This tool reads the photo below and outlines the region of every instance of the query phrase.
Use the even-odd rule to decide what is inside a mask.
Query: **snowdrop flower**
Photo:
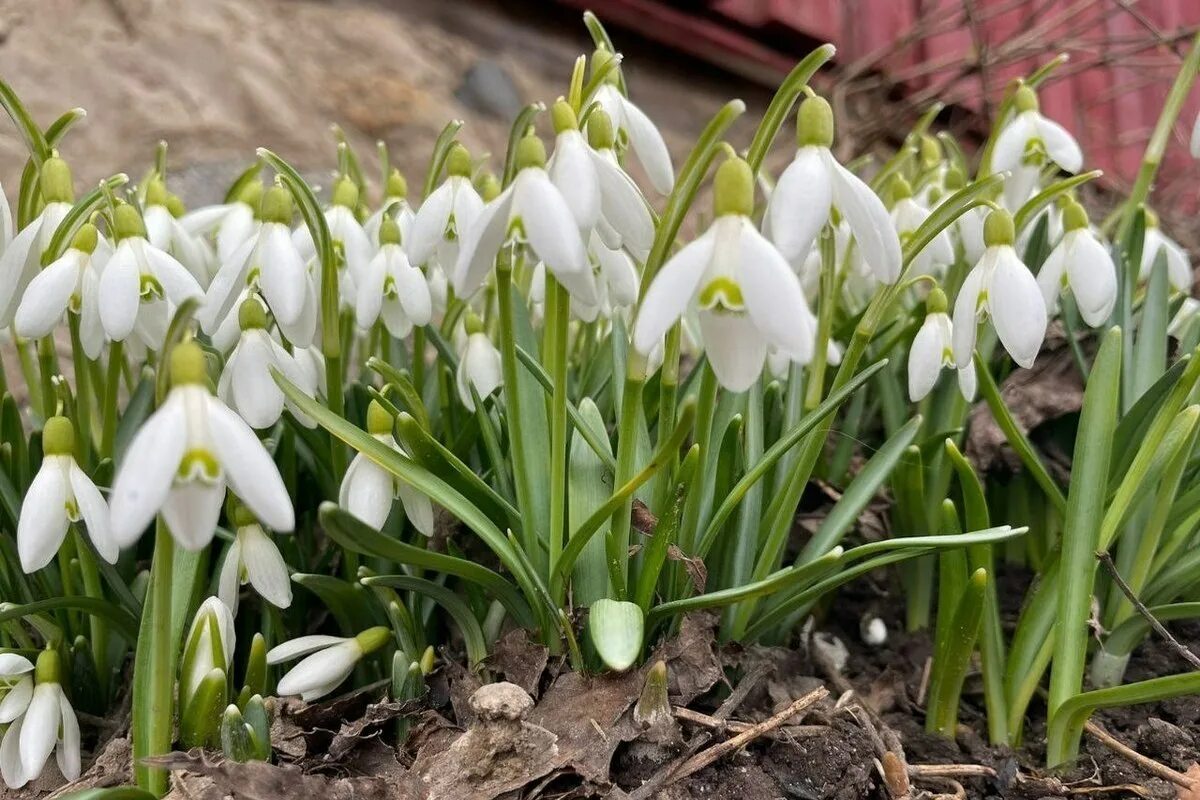
[[[550,180],[545,168],[546,162],[544,144],[532,133],[519,142],[516,160],[518,171],[513,183],[485,207],[470,230],[463,235],[454,274],[454,287],[459,296],[466,298],[474,294],[485,280],[502,245],[507,241],[525,245],[571,293],[586,303],[595,303],[594,284],[579,230],[563,196]]]
[[[371,242],[356,215],[359,204],[359,188],[349,176],[342,175],[334,183],[331,206],[325,211],[325,218],[335,250],[340,256],[341,273],[343,290],[347,296],[353,296],[353,285],[358,279],[373,251]],[[315,244],[307,225],[301,225],[293,235],[294,244],[307,262],[316,255]]]
[[[317,388],[307,372],[298,366],[293,356],[271,337],[267,330],[267,320],[265,310],[257,299],[249,298],[239,307],[240,338],[228,358],[219,380],[217,394],[221,401],[240,416],[251,428],[260,429],[270,428],[278,421],[286,404],[297,421],[306,427],[315,427],[315,422],[288,402],[274,379],[271,369],[277,370],[306,394],[312,396]]]
[[[1042,344],[1047,324],[1046,306],[1036,279],[1017,255],[1013,247],[1014,233],[1012,216],[1002,208],[991,211],[985,222],[986,251],[967,276],[956,298],[953,316],[953,349],[956,367],[963,369],[971,363],[977,334],[977,321],[987,316],[991,318],[1001,342],[1013,359],[1022,367],[1031,367]]]
[[[60,681],[60,658],[57,650],[47,649],[39,654],[35,671],[35,687],[24,716],[10,727],[0,748],[0,762],[4,762],[5,781],[9,782],[8,773],[15,771],[16,765],[10,762],[12,755],[8,740],[9,736],[16,737],[19,760],[19,782],[9,784],[15,788],[40,776],[51,753],[55,751],[59,770],[68,781],[78,779],[81,770],[80,731],[76,715],[62,688]]]
[[[86,223],[80,227],[67,251],[58,259],[37,273],[29,283],[18,305],[13,324],[17,335],[33,340],[50,335],[68,310],[80,317],[80,336],[86,355],[93,360],[99,356],[104,340],[104,332],[100,321],[99,298],[99,276],[104,264],[111,254],[111,248],[99,235],[94,225]]]
[[[553,107],[554,126],[557,134],[553,155],[548,164],[548,172],[552,181],[562,194],[584,237],[597,229],[610,249],[626,246],[641,259],[645,258],[653,244],[654,224],[645,200],[637,186],[619,165],[615,154],[612,123],[602,109],[594,112],[588,123],[588,142],[583,139],[573,109],[561,99]]]
[[[179,221],[184,212],[182,203],[178,196],[168,192],[162,179],[156,176],[148,183],[143,208],[143,217],[147,232],[147,238],[151,245],[176,257],[202,286],[206,286],[217,263],[217,257],[208,244],[200,235],[189,232]]]
[[[408,192],[407,181],[399,170],[393,166],[385,182],[384,197],[381,207],[363,222],[363,229],[370,243],[378,242],[380,226],[385,216],[389,216],[396,221],[400,228],[402,240],[406,242],[410,240],[412,224],[415,220],[415,213],[407,199]]]
[[[1169,324],[1167,332],[1169,336],[1179,340],[1184,338],[1193,324],[1200,316],[1200,301],[1190,296],[1184,298],[1182,304]]]
[[[432,320],[432,301],[428,285],[422,272],[411,264],[401,245],[401,228],[391,217],[384,219],[380,227],[380,248],[364,269],[357,286],[356,316],[359,327],[368,331],[381,316],[388,332],[394,337],[401,338],[408,335],[414,326],[424,326]]]
[[[436,258],[437,264],[450,269],[457,261],[460,238],[473,227],[485,204],[471,182],[471,160],[468,150],[456,141],[451,147],[446,158],[447,179],[422,202],[415,215],[410,236],[406,240],[410,260],[416,265],[424,265]]]
[[[295,325],[308,310],[315,319],[315,313],[306,307],[314,303],[309,297],[311,288],[304,259],[294,243],[289,225],[293,215],[293,201],[287,190],[277,184],[263,195],[258,230],[241,244],[228,259],[223,260],[208,289],[204,306],[198,315],[203,330],[212,335],[231,312],[238,297],[247,286],[257,286],[281,327]]]
[[[596,101],[626,139],[656,191],[665,195],[673,189],[674,173],[667,147],[661,133],[645,113],[620,91],[617,82],[617,69],[613,68],[584,106]],[[592,75],[596,74],[617,56],[602,47],[594,52],[592,63]]]
[[[1005,205],[1014,212],[1030,197],[1036,187],[1042,165],[1048,159],[1066,172],[1074,174],[1082,168],[1083,154],[1074,137],[1062,126],[1040,114],[1037,94],[1030,86],[1021,86],[1014,96],[1015,115],[997,137],[992,155],[991,167],[994,172],[1011,172],[1010,177],[1005,182]]]
[[[756,381],[762,370],[768,346],[773,344],[799,362],[812,358],[816,324],[797,277],[778,250],[756,230],[748,215],[753,211],[754,180],[749,165],[740,158],[729,158],[717,169],[714,185],[714,222],[704,234],[677,252],[656,275],[641,303],[633,332],[633,345],[639,353],[646,356],[690,306],[697,305],[704,344],[710,363],[720,383],[731,391],[743,391]]]
[[[123,341],[129,337],[142,316],[157,314],[169,318],[169,309],[158,302],[164,300],[175,306],[204,295],[200,285],[187,269],[172,256],[152,245],[147,239],[142,217],[132,205],[122,204],[116,208],[114,216],[114,232],[117,244],[100,275],[98,290],[100,322],[108,338],[113,341]],[[161,345],[161,337],[156,331],[146,346],[156,348]]]
[[[277,689],[280,696],[299,695],[306,703],[321,698],[336,689],[352,672],[361,659],[383,647],[392,637],[387,627],[379,626],[363,631],[354,637],[342,637],[323,635],[303,636],[277,646],[267,653],[267,664],[275,665],[301,657],[307,656],[279,681]]]
[[[25,657],[12,653],[0,653],[0,725],[11,723],[25,712],[33,693],[34,682],[33,677],[34,665]]]
[[[110,534],[108,506],[92,480],[77,464],[74,457],[74,430],[71,421],[61,415],[48,419],[43,430],[43,460],[40,468],[30,485],[22,505],[17,530],[18,547],[22,568],[27,574],[46,567],[61,546],[71,522],[85,522],[89,536],[102,558],[109,563],[116,563],[119,549]]]
[[[273,459],[245,422],[208,390],[204,352],[192,341],[175,346],[170,358],[171,389],[162,405],[142,426],[129,445],[114,480],[110,500],[112,534],[119,546],[131,545],[160,511],[177,541],[187,550],[199,550],[211,540],[219,514],[227,483],[258,518],[275,531],[292,531],[295,511]]]
[[[73,205],[74,197],[71,172],[65,161],[56,156],[46,160],[42,167],[39,180],[41,194],[46,204],[41,213],[9,241],[11,230],[10,212],[5,199],[2,210],[5,248],[0,259],[0,328],[8,327],[12,322],[18,306],[27,286],[40,271],[42,257],[58,227]]]
[[[1165,259],[1169,285],[1177,291],[1189,293],[1193,280],[1191,263],[1186,251],[1172,239],[1162,232],[1157,214],[1147,209],[1146,216],[1146,225],[1139,271],[1139,279],[1148,281],[1155,263],[1161,252]]]
[[[956,367],[953,351],[953,324],[947,312],[948,305],[946,297],[940,288],[933,288],[926,300],[927,315],[911,346],[908,361],[908,389],[911,402],[919,402],[933,389],[943,369]],[[973,360],[969,360],[965,366],[957,369],[958,384],[961,394],[968,402],[974,399],[977,386],[975,369]]]
[[[293,600],[289,571],[276,544],[245,506],[231,499],[228,516],[236,531],[236,537],[226,554],[218,579],[218,597],[235,615],[239,604],[239,587],[248,583],[267,601],[279,608],[288,608]]]
[[[1065,231],[1059,243],[1048,256],[1037,277],[1049,314],[1057,311],[1059,293],[1068,289],[1074,297],[1082,317],[1089,326],[1098,327],[1105,324],[1112,312],[1117,298],[1116,268],[1107,247],[1099,241],[1090,229],[1086,212],[1080,204],[1072,200],[1063,211],[1063,226]]]
[[[596,291],[596,301],[593,305],[584,303],[574,296],[570,297],[570,313],[584,322],[593,322],[602,315],[610,319],[618,308],[627,308],[636,302],[639,289],[639,273],[630,256],[622,249],[611,249],[602,240],[598,232],[592,231],[588,249]],[[545,300],[545,266],[540,261],[535,267],[530,289],[530,301],[537,308],[542,308]]]
[[[195,235],[207,234],[215,230],[216,252],[218,264],[224,264],[231,260],[239,248],[254,236],[260,225],[258,213],[264,193],[262,180],[253,179],[236,188],[236,194],[232,202],[200,208],[185,214],[179,221],[185,232]]]
[[[829,221],[831,208],[836,208],[847,223],[866,262],[880,281],[890,284],[896,281],[900,274],[902,259],[900,243],[886,207],[868,185],[836,161],[830,149],[834,133],[833,112],[827,101],[816,96],[805,99],[800,105],[797,118],[798,148],[795,158],[781,175],[768,204],[765,223],[772,240],[786,259],[793,262],[807,255],[823,226]]]
[[[474,411],[475,405],[472,393],[472,388],[481,400],[488,397],[503,385],[501,358],[499,351],[482,328],[482,323],[472,314],[466,325],[466,336],[458,349],[459,362],[456,374],[456,383],[460,399],[468,410]]]
[[[432,536],[434,530],[433,509],[429,498],[373,461],[365,453],[358,453],[347,469],[340,487],[338,505],[374,529],[381,529],[389,516],[394,500],[399,497],[406,515],[416,529],[426,536]],[[393,419],[377,401],[372,401],[368,407],[367,420],[367,431],[386,446],[407,457],[405,452],[392,436]]]
[[[907,242],[930,215],[930,210],[913,198],[911,188],[904,178],[897,176],[892,183],[893,196],[895,201],[890,214],[891,221],[900,241]],[[911,261],[916,275],[940,275],[954,260],[954,251],[948,230],[941,230]]]
[[[179,686],[180,707],[186,710],[206,677],[214,669],[229,674],[236,645],[236,635],[232,611],[220,598],[211,596],[201,604],[194,617],[186,638],[182,657]]]

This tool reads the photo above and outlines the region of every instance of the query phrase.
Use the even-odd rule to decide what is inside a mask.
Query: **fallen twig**
[[[1085,730],[1114,752],[1149,773],[1174,784],[1189,789],[1196,788],[1198,782],[1188,776],[1137,752],[1114,737],[1094,722],[1085,723]]]
[[[931,764],[929,765],[908,765],[908,773],[910,777],[921,778],[985,777],[996,777],[997,773],[992,767],[982,765],[964,764]]]
[[[720,732],[728,732],[739,734],[754,727],[753,723],[734,720],[726,720],[689,709],[680,707],[673,707],[672,711],[676,719]],[[784,726],[777,731],[771,732],[767,737],[774,738],[795,738],[827,732],[830,728],[825,725],[797,725],[793,726]]]
[[[1097,551],[1096,556],[1105,567],[1118,587],[1142,617],[1146,619],[1150,626],[1187,660],[1195,669],[1200,670],[1200,657],[1176,639],[1153,615],[1135,594],[1119,573],[1109,554],[1104,551]]]

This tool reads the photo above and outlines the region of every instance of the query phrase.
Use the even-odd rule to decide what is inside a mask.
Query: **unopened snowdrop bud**
[[[933,389],[943,369],[956,367],[953,352],[953,325],[947,311],[948,305],[946,297],[941,288],[935,287],[929,294],[926,301],[926,318],[914,339],[910,350],[908,362],[908,383],[910,399],[914,402],[920,401]],[[967,401],[973,400],[976,390],[976,375],[973,360],[957,371],[960,392]]]
[[[211,671],[219,670],[228,676],[236,644],[236,637],[233,614],[229,607],[218,597],[208,597],[197,610],[186,638],[181,663],[179,689],[181,708],[186,709],[192,702],[204,681]]]
[[[482,329],[482,324],[475,318],[476,325],[469,317],[466,329],[468,335],[459,354],[460,358],[456,379],[459,396],[464,406],[473,411],[475,407],[472,390],[483,400],[499,389],[503,384],[500,353],[486,333]]]
[[[802,363],[812,359],[816,326],[798,278],[778,250],[756,230],[749,216],[753,206],[753,175],[746,161],[731,157],[718,168],[714,183],[714,211],[717,218],[703,235],[677,252],[655,276],[642,302],[633,330],[633,344],[638,352],[647,357],[690,306],[696,306],[708,359],[721,384],[731,391],[745,391],[761,374],[769,344]]]
[[[232,410],[209,392],[204,352],[190,340],[175,347],[170,356],[171,388],[160,408],[145,421],[129,445],[115,476],[110,501],[112,535],[120,545],[133,544],[160,510],[174,538],[185,548],[194,551],[206,546],[213,536],[227,483],[262,522],[278,532],[292,531],[295,522],[292,504],[274,461],[248,425]]]
[[[62,688],[60,656],[55,649],[46,649],[39,654],[35,670],[33,693],[23,717],[10,727],[0,748],[0,762],[4,762],[6,782],[15,788],[40,776],[51,753],[57,750],[57,761],[60,771],[69,782],[79,777],[81,762],[79,725],[74,711]],[[9,736],[15,736],[19,758],[19,766],[9,763],[12,755],[9,744]],[[17,782],[9,781],[10,774],[16,772]]]
[[[74,457],[74,429],[70,420],[59,415],[47,420],[43,432],[43,457],[41,466],[30,485],[22,505],[17,528],[18,550],[23,571],[30,573],[45,567],[59,550],[71,522],[84,522],[89,536],[101,557],[114,564],[118,556],[118,547],[110,533],[108,505],[91,479],[77,464]]]
[[[1190,260],[1185,250],[1162,231],[1157,214],[1148,208],[1146,214],[1146,223],[1139,274],[1139,279],[1148,280],[1159,256],[1165,258],[1169,283],[1174,290],[1189,293],[1192,285],[1192,272]]]
[[[900,243],[883,202],[866,183],[837,162],[830,150],[834,132],[833,112],[827,101],[816,95],[801,102],[797,115],[797,133],[798,147],[794,160],[783,172],[769,201],[764,225],[776,246],[789,262],[798,263],[810,253],[822,228],[829,222],[835,208],[845,219],[863,257],[877,279],[885,283],[893,283],[899,277],[902,259]]]
[[[381,529],[389,516],[395,499],[399,498],[408,518],[416,529],[424,535],[431,536],[434,531],[433,507],[429,498],[360,452],[354,458],[345,473],[339,491],[338,505],[354,516],[376,529]],[[385,445],[407,456],[393,436],[394,421],[386,409],[373,399],[367,408],[367,432]]]
[[[275,665],[306,656],[280,680],[277,687],[279,695],[300,695],[306,703],[321,698],[336,689],[352,672],[359,661],[384,646],[392,638],[389,628],[380,626],[368,629],[351,638],[321,635],[304,636],[276,646],[267,655],[268,664]]]
[[[1064,234],[1039,271],[1037,281],[1043,295],[1048,313],[1057,312],[1059,293],[1069,289],[1085,322],[1092,327],[1098,327],[1106,323],[1115,305],[1117,294],[1116,268],[1108,249],[1091,231],[1085,209],[1076,201],[1068,200],[1062,211]]]
[[[961,370],[971,363],[977,334],[977,322],[990,316],[1002,344],[1016,362],[1023,367],[1031,367],[1041,346],[1047,325],[1046,307],[1038,282],[1013,249],[1015,234],[1012,216],[1006,210],[997,209],[990,212],[984,223],[985,252],[967,276],[956,298],[953,320],[953,348],[956,366]]]
[[[56,155],[44,161],[39,176],[39,188],[43,199],[47,204],[54,203],[74,203],[73,177],[68,164]]]
[[[235,531],[235,540],[226,553],[218,581],[218,597],[236,615],[239,603],[239,587],[248,583],[266,600],[278,608],[289,608],[293,598],[289,571],[276,543],[258,522],[250,510],[231,496],[227,504],[227,516]]]

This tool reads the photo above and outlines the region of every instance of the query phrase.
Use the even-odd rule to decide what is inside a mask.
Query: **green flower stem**
[[[674,428],[677,410],[682,325],[677,323],[668,333],[665,339],[664,360],[660,375],[659,403],[657,433],[659,439],[668,435]],[[664,511],[674,490],[671,480],[658,481],[658,491],[654,499],[653,513],[660,514]],[[679,464],[679,455],[675,453],[671,464],[666,467],[665,475],[672,476],[677,472]]]
[[[783,81],[773,97],[761,121],[748,150],[746,159],[753,173],[757,174],[780,129],[790,113],[797,100],[816,71],[835,55],[837,49],[831,44],[826,43],[815,49],[797,64]]]
[[[122,365],[124,360],[123,351],[123,341],[114,341],[110,343],[104,395],[103,414],[103,425],[100,452],[101,459],[114,457],[117,424],[120,413],[118,404]]]
[[[711,508],[716,478],[716,471],[712,453],[720,444],[713,441],[713,421],[718,390],[718,381],[710,364],[706,360],[701,367],[700,385],[698,391],[695,433],[694,440],[699,447],[700,471],[698,484],[694,491],[690,491],[685,499],[683,521],[679,533],[680,548],[686,553],[699,555],[697,548],[702,542],[696,537],[704,525],[708,512],[704,508],[705,503]]]
[[[85,596],[101,601],[105,599],[99,571],[95,554],[77,525],[74,531],[74,542]],[[89,617],[90,643],[93,659],[100,684],[102,698],[107,701],[109,689],[109,678],[107,661],[108,643],[108,626],[104,619],[96,616]]]
[[[631,366],[625,380],[617,440],[617,467],[613,485],[624,488],[633,479],[637,454],[638,422],[645,383],[645,379],[633,363],[642,359],[632,348],[628,355]],[[613,585],[614,599],[625,601],[627,595],[628,559],[632,506],[632,490],[613,512],[610,531],[606,541],[606,554]],[[573,543],[578,533],[572,535]]]
[[[1105,335],[1094,364],[1092,378],[1085,392],[1073,462],[1073,472],[1062,538],[1061,579],[1058,589],[1058,609],[1048,708],[1051,727],[1055,725],[1061,705],[1080,692],[1090,633],[1089,622],[1096,564],[1095,554],[1100,544],[1100,524],[1103,517],[1113,431],[1116,426],[1120,396],[1122,331],[1115,327]],[[1079,744],[1076,740],[1074,747],[1068,746],[1072,754]]]
[[[570,317],[569,303],[570,299],[566,289],[547,271],[546,280],[546,296],[548,301],[547,322],[553,323],[553,391],[551,403],[550,504],[550,526],[548,548],[548,581],[553,579],[557,562],[562,552],[566,523],[568,420],[568,340]]]
[[[163,768],[146,766],[141,763],[145,757],[165,754],[171,751],[174,728],[174,708],[175,668],[177,643],[171,640],[172,616],[172,580],[175,544],[169,531],[161,518],[157,522],[145,622],[138,640],[139,657],[143,648],[147,648],[146,658],[135,658],[133,755],[138,786],[161,797],[169,789],[169,772]]]
[[[54,378],[58,374],[57,361],[53,336],[49,336],[39,339],[37,347],[39,370],[41,382],[41,395],[43,419],[47,420],[57,414],[57,393],[54,386]]]
[[[526,442],[520,427],[521,413],[521,403],[518,372],[520,368],[516,348],[513,314],[514,293],[512,287],[512,267],[505,259],[500,258],[495,271],[500,328],[499,335],[504,393],[508,425],[508,444],[511,452],[518,509],[521,515],[521,528],[519,532],[522,547],[527,554],[537,553],[540,546],[537,530],[533,523],[534,517],[534,504]]]
[[[80,323],[79,316],[73,313],[68,313],[68,318],[72,349],[72,359],[75,375],[75,422],[77,434],[76,439],[76,460],[85,470],[89,467],[94,443],[92,439],[91,412],[93,400],[90,377],[89,361],[83,350],[79,327]]]

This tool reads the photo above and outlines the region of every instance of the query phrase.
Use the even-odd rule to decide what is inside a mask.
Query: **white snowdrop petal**
[[[480,288],[492,267],[497,252],[507,235],[510,213],[513,203],[514,187],[510,186],[482,210],[471,229],[459,235],[461,244],[454,269],[453,282],[455,291],[464,298],[469,298]]]
[[[208,422],[214,448],[230,486],[257,518],[273,530],[287,533],[294,528],[294,509],[277,467],[264,447],[244,421],[216,399],[209,396],[207,408]]]
[[[14,320],[14,332],[21,336],[33,339],[40,338],[51,333],[61,320],[79,280],[81,261],[86,256],[78,250],[70,249],[64,255],[42,270],[29,282],[18,305]]]
[[[386,262],[387,254],[385,249],[381,249],[366,265],[356,287],[357,291],[357,301],[355,306],[356,320],[360,329],[367,330],[377,321],[383,302],[383,294],[386,278]]]
[[[195,278],[176,258],[144,241],[139,241],[140,248],[155,276],[159,281],[167,298],[175,305],[179,305],[189,299],[203,296],[203,290]]]
[[[992,153],[991,167],[994,172],[1011,171],[1021,165],[1025,154],[1026,144],[1035,134],[1034,124],[1028,112],[1023,112],[1015,117],[1000,133],[996,140]]]
[[[398,496],[403,506],[408,519],[419,532],[427,537],[431,537],[434,532],[434,515],[431,499],[403,481],[398,481],[396,487]]]
[[[236,613],[239,603],[242,542],[242,536],[237,536],[226,552],[218,577],[218,590],[217,597],[228,607]]]
[[[587,260],[580,233],[562,195],[542,170],[528,168],[521,171],[514,183],[514,214],[519,215],[530,247],[547,266],[556,273],[579,272],[587,269]]]
[[[1036,121],[1038,135],[1041,139],[1048,155],[1052,161],[1064,170],[1070,173],[1078,173],[1082,167],[1083,161],[1083,155],[1079,145],[1071,133],[1058,123],[1039,114]]]
[[[44,215],[37,218],[19,232],[11,241],[0,257],[0,327],[6,327],[11,323],[23,290],[34,276],[37,265],[37,258],[40,254],[36,245],[40,238],[41,229],[44,219]]]
[[[762,371],[767,349],[766,341],[750,319],[744,314],[724,312],[701,311],[699,316],[706,354],[720,384],[730,391],[738,392],[745,391],[757,380]]]
[[[186,420],[182,397],[177,390],[170,393],[162,406],[144,423],[127,448],[114,480],[110,496],[110,525],[112,536],[119,547],[127,547],[137,540],[166,500],[184,453],[186,441]]]
[[[302,694],[311,699],[316,699],[318,695],[313,693],[313,689],[324,688],[326,693],[346,679],[350,675],[361,656],[361,650],[354,640],[347,640],[308,656],[284,676],[278,683],[277,690],[281,696]]]
[[[54,557],[62,543],[68,528],[66,505],[69,495],[69,485],[67,475],[60,462],[66,456],[50,456],[45,458],[41,467],[31,483],[23,502],[17,530],[18,549],[22,568],[26,573],[31,573],[46,566]]]
[[[1072,234],[1068,234],[1050,253],[1046,258],[1036,277],[1038,285],[1043,297],[1045,306],[1048,313],[1054,313],[1058,307],[1058,298],[1061,290],[1062,282],[1067,266],[1067,257],[1072,245],[1075,240]]]
[[[768,342],[786,351],[796,360],[811,360],[814,346],[812,316],[798,278],[778,251],[747,220],[741,231],[739,253],[741,274],[740,283],[747,311],[755,325]]]
[[[172,535],[182,548],[190,552],[198,552],[210,543],[215,532],[225,494],[225,486],[223,480],[211,483],[201,480],[193,480],[188,482],[175,484],[162,507],[162,516]]]
[[[58,731],[62,716],[60,701],[61,689],[57,683],[42,683],[35,687],[32,698],[24,716],[22,729],[20,735],[20,752],[22,773],[26,779],[31,780],[40,776],[58,738]]]
[[[589,231],[596,226],[600,213],[601,194],[596,170],[589,155],[589,147],[578,130],[566,130],[557,136],[553,156],[547,167],[547,172],[553,185],[560,193],[578,228],[582,231]]]
[[[284,403],[282,391],[273,379],[270,370],[274,362],[269,335],[263,330],[252,330],[243,334],[236,358],[226,365],[226,371],[231,373],[230,394],[234,402],[231,404],[250,427],[256,429],[267,429],[276,423],[281,415]]]
[[[889,284],[895,282],[899,276],[902,263],[902,255],[899,241],[886,208],[869,186],[851,172],[836,162],[827,150],[822,150],[832,177],[833,202],[846,218],[865,260],[879,280]]]
[[[346,637],[342,637],[326,635],[306,635],[284,642],[271,649],[266,656],[267,664],[276,665],[349,641]]]
[[[1003,247],[1000,251],[989,287],[989,310],[1001,343],[1019,365],[1028,368],[1032,366],[1043,340],[1047,323],[1045,304],[1035,278],[1009,247]]]
[[[616,164],[593,151],[592,156],[601,195],[601,208],[604,220],[611,229],[618,234],[622,244],[643,258],[652,246],[654,234],[654,224],[644,197],[634,181]]]
[[[977,378],[973,360],[966,367],[956,370],[961,395],[969,402],[973,401],[976,395],[977,387]]]
[[[928,315],[915,337],[909,352],[908,365],[908,389],[911,402],[917,402],[924,398],[935,386],[942,368],[942,350],[945,345],[939,332],[936,319]]]
[[[111,564],[115,563],[119,555],[119,549],[111,533],[109,522],[109,506],[91,479],[72,459],[69,469],[69,477],[70,487],[89,536],[99,555],[107,562]]]
[[[282,324],[291,324],[298,319],[303,309],[304,299],[304,277],[306,273],[304,263],[292,242],[287,227],[279,223],[267,223],[263,226],[259,257],[260,283],[264,296],[274,315]]]
[[[140,301],[140,273],[130,242],[126,241],[119,246],[101,274],[98,289],[99,313],[101,322],[108,337],[115,341],[124,341],[132,332],[137,318]]]
[[[340,493],[339,505],[354,516],[375,529],[380,529],[386,521],[394,499],[394,479],[392,475],[362,454],[358,454],[343,478]]]
[[[0,702],[0,725],[11,723],[24,713],[32,697],[33,691],[33,681],[32,676],[27,676],[18,680],[4,695]],[[29,668],[32,672],[32,664]]]
[[[716,238],[712,227],[704,234],[681,249],[665,263],[654,277],[639,307],[632,339],[634,347],[644,355],[649,353],[660,341],[668,329],[680,318],[691,303],[713,254]]]
[[[34,671],[34,665],[30,660],[16,653],[0,653],[0,678],[6,678],[14,676],[21,675]]]
[[[821,229],[828,220],[833,194],[830,170],[822,155],[822,148],[806,146],[798,149],[795,157],[782,173],[768,204],[766,215],[770,225],[770,237],[788,261],[794,261],[803,257],[810,251]]]
[[[1069,285],[1083,319],[1089,326],[1098,327],[1105,324],[1113,311],[1117,297],[1116,268],[1108,249],[1089,232],[1081,230],[1077,239],[1066,268]]]
[[[408,239],[404,243],[413,262],[417,264],[424,264],[433,256],[436,246],[442,241],[453,206],[453,188],[452,179],[448,179],[423,201],[416,213]]]
[[[982,259],[969,273],[957,295],[953,313],[953,351],[956,368],[962,369],[972,361],[976,339],[980,296],[985,288],[985,280],[992,256],[989,250]]]
[[[674,171],[666,144],[659,130],[643,111],[625,97],[619,97],[622,108],[622,117],[627,130],[631,147],[642,165],[653,187],[661,194],[667,195],[672,189],[674,184]]]
[[[81,771],[80,730],[77,717],[69,701],[61,690],[58,692],[61,716],[61,739],[56,750],[56,755],[58,767],[64,778],[71,782],[78,779]]]
[[[8,787],[12,789],[18,789],[24,786],[29,780],[24,775],[21,759],[20,739],[25,718],[21,717],[15,720],[8,728],[0,742],[0,776]]]
[[[245,289],[250,268],[251,260],[255,253],[257,240],[252,238],[243,242],[227,257],[221,257],[221,264],[208,287],[202,306],[197,315],[202,330],[211,336],[227,318]],[[103,274],[107,274],[109,268],[107,265]]]
[[[289,571],[278,548],[272,539],[259,526],[250,526],[240,532],[239,537],[244,543],[242,557],[250,583],[261,596],[277,607],[286,608],[290,606],[292,599],[292,591]]]

